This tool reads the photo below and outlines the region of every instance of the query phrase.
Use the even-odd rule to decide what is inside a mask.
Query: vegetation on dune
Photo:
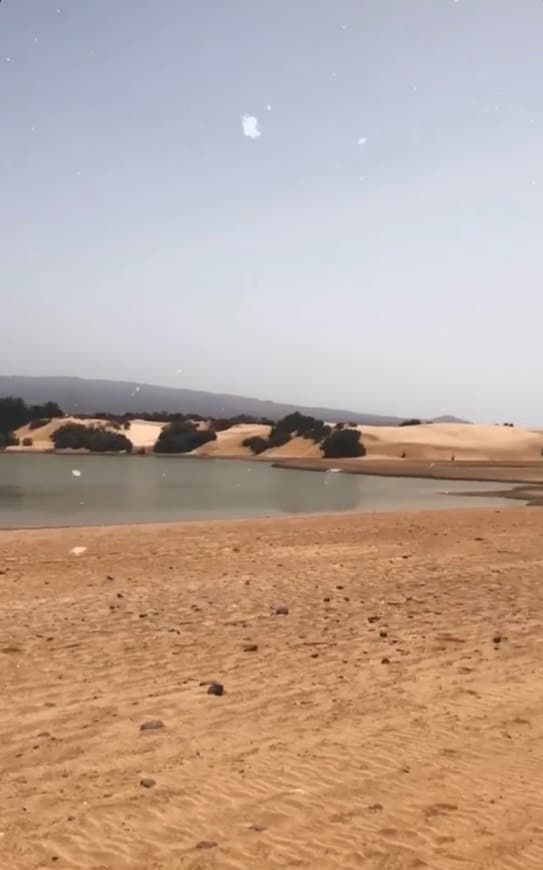
[[[215,432],[210,429],[204,430],[198,430],[195,424],[187,420],[178,421],[170,423],[163,428],[155,444],[153,449],[155,453],[186,453],[191,452],[197,448],[210,441],[216,440],[217,436]]]
[[[360,431],[351,429],[340,429],[333,432],[324,440],[321,446],[324,458],[339,458],[360,457],[365,455],[366,451],[364,446],[360,440]]]
[[[159,454],[188,453],[217,438],[217,433],[242,424],[270,426],[269,437],[251,436],[244,439],[243,446],[248,448],[256,455],[287,444],[293,437],[300,437],[319,444],[325,457],[360,456],[365,454],[359,432],[353,429],[345,429],[345,423],[337,423],[334,428],[319,419],[296,411],[275,422],[264,418],[256,418],[243,414],[228,418],[210,419],[197,414],[173,413],[132,413],[116,414],[104,412],[77,415],[83,421],[99,420],[104,422],[92,425],[81,422],[66,423],[52,433],[51,439],[56,449],[84,449],[94,452],[132,452],[132,442],[122,433],[130,430],[131,421],[137,419],[164,424],[152,450]],[[48,402],[42,405],[28,405],[18,397],[0,398],[0,449],[20,444],[13,432],[26,423],[32,432],[45,426],[53,419],[66,416],[55,402]],[[23,446],[33,446],[32,438],[28,437],[23,440]],[[198,429],[198,422],[203,423],[206,428]],[[138,453],[148,452],[143,447]]]
[[[248,448],[256,455],[261,453],[268,449],[269,444],[267,439],[260,436],[251,436],[253,437],[248,437],[243,440],[242,445],[247,448]]]
[[[36,428],[35,421],[48,420],[65,416],[57,404],[53,402],[48,402],[42,405],[27,405],[22,398],[9,396],[0,398],[0,449],[9,446],[17,446],[18,441],[13,434],[17,429],[27,424],[32,428]]]
[[[417,418],[412,418],[404,420],[400,423],[400,427],[413,426],[417,426],[422,424],[421,420]]]
[[[121,452],[132,453],[132,443],[123,434],[103,428],[76,423],[69,423],[62,426],[52,433],[51,438],[56,449],[84,449],[94,452]]]
[[[0,432],[0,449],[5,449],[6,447],[17,446],[19,445],[19,439],[11,433],[6,433]]]
[[[29,430],[35,430],[41,428],[45,426],[51,422],[51,418],[39,418],[30,421],[28,425]]]
[[[266,450],[283,446],[296,436],[311,440],[318,444],[331,433],[331,428],[321,420],[297,412],[293,412],[273,424],[267,440],[259,436],[246,438],[242,445],[250,448],[256,455]]]

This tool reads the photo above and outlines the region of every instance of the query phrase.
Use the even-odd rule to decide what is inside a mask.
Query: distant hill
[[[401,417],[376,415],[346,410],[321,407],[307,407],[234,395],[159,386],[139,383],[107,380],[91,380],[73,377],[56,377],[4,376],[0,375],[0,396],[17,396],[23,398],[27,403],[38,404],[48,401],[57,402],[65,412],[71,414],[101,412],[117,413],[162,412],[172,413],[179,412],[200,414],[204,416],[229,417],[242,414],[273,419],[278,419],[296,410],[332,422],[354,422],[367,425],[396,425],[403,421]],[[439,421],[462,422],[453,417],[441,417]]]

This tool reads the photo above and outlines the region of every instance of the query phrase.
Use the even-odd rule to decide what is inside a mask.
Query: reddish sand
[[[543,703],[541,699],[543,618],[541,531],[543,514],[538,508],[514,511],[462,511],[106,529],[0,532],[0,663],[3,701],[0,780],[2,869],[25,870],[54,867],[91,870],[168,870],[172,868],[383,870],[406,868],[513,870],[543,867]],[[154,718],[165,723],[157,732],[140,733],[140,724]],[[210,679],[225,684],[222,698],[206,693]],[[87,548],[79,557],[69,554],[73,547]],[[287,606],[288,615],[275,614],[277,605]]]

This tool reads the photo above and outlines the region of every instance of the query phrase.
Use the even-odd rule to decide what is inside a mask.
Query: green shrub
[[[202,445],[217,438],[216,433],[210,430],[197,430],[195,424],[188,421],[177,421],[169,424],[163,428],[155,444],[153,449],[155,453],[186,453],[191,452]]]
[[[365,446],[360,442],[360,431],[351,429],[337,429],[324,440],[321,448],[325,458],[360,457],[366,454]]]
[[[0,450],[13,446],[19,446],[19,438],[12,433],[6,433],[0,432]]]
[[[256,455],[261,453],[268,449],[268,440],[260,436],[252,436],[244,439],[242,443],[243,446],[249,448]]]
[[[86,449],[92,452],[124,452],[131,453],[133,444],[122,434],[98,427],[88,427],[82,424],[74,423],[68,423],[56,430],[51,437],[56,449]]]

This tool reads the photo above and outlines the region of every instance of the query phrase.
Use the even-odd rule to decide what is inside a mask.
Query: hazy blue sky
[[[507,419],[529,424],[543,424],[543,2],[537,0],[143,0],[2,0],[0,7],[0,204],[1,264],[0,371],[9,374],[75,374],[256,395],[260,397],[386,413],[428,415],[449,412],[489,422]],[[259,138],[244,136],[242,115],[257,117]]]

